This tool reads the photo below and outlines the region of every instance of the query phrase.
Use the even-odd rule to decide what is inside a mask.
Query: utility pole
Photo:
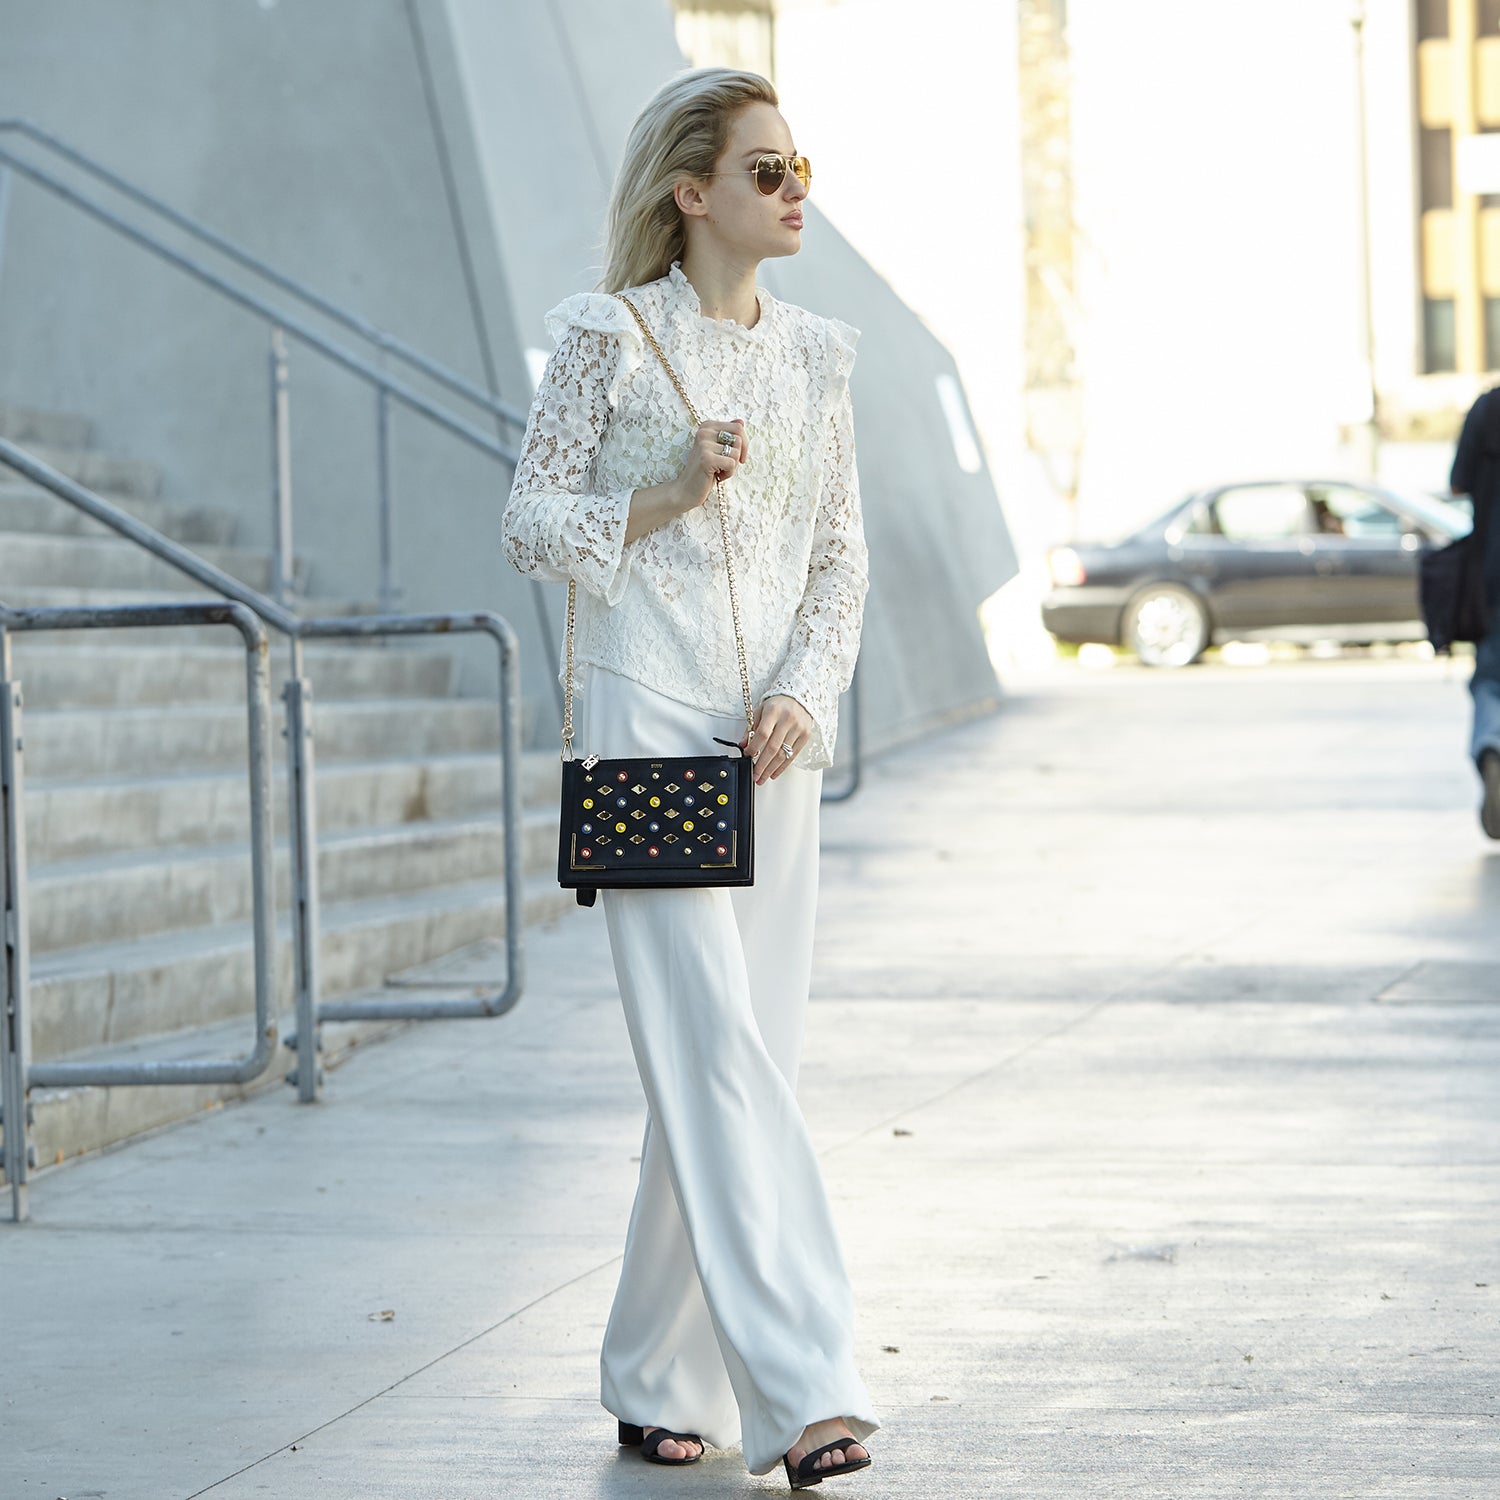
[[[1067,30],[1067,0],[1018,0],[1020,109],[1026,282],[1025,391],[1026,440],[1066,510],[1068,536],[1076,535],[1080,472],[1084,442],[1084,393],[1078,343],[1076,228],[1074,211],[1070,57]]]
[[[1369,188],[1369,163],[1364,32],[1367,11],[1364,0],[1353,0],[1349,18],[1353,34],[1355,78],[1358,206],[1360,312],[1363,376],[1368,388],[1368,413],[1361,426],[1360,463],[1365,477],[1372,479],[1378,477],[1380,434],[1378,395],[1374,354],[1374,335]]]

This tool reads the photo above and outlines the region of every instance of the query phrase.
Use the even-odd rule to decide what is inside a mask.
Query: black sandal
[[[673,1432],[660,1427],[655,1428],[650,1434],[645,1434],[640,1426],[618,1421],[618,1441],[620,1445],[640,1447],[643,1458],[650,1462],[672,1466],[681,1466],[697,1462],[701,1457],[704,1446],[703,1439],[697,1434]],[[668,1439],[684,1444],[691,1442],[698,1445],[699,1453],[685,1458],[670,1458],[659,1455],[660,1444]]]
[[[789,1483],[793,1490],[803,1489],[820,1483],[826,1478],[854,1472],[870,1465],[872,1461],[868,1456],[860,1460],[846,1462],[823,1469],[816,1468],[817,1460],[825,1454],[857,1444],[863,1446],[858,1439],[851,1436],[831,1442],[804,1455],[794,1472],[789,1456],[784,1455],[783,1461]]]

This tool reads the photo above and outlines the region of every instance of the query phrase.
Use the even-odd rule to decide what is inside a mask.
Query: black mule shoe
[[[655,1428],[650,1434],[645,1434],[640,1426],[618,1421],[618,1441],[620,1445],[640,1447],[643,1459],[660,1465],[681,1466],[697,1462],[701,1458],[704,1445],[701,1437],[696,1434],[672,1432],[660,1427]],[[668,1458],[659,1454],[660,1444],[668,1439],[683,1444],[691,1442],[698,1445],[699,1453],[685,1458]]]
[[[820,1483],[826,1478],[851,1473],[869,1466],[872,1461],[868,1456],[861,1460],[851,1461],[821,1469],[816,1468],[817,1461],[825,1454],[857,1444],[864,1446],[856,1438],[846,1437],[827,1444],[812,1451],[805,1455],[794,1470],[789,1457],[785,1455],[783,1461],[789,1483],[793,1490],[803,1489]]]

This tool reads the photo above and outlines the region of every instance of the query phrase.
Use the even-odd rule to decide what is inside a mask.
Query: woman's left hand
[[[778,777],[793,766],[797,755],[811,738],[814,727],[812,716],[797,700],[785,695],[772,695],[762,702],[750,740],[755,783],[759,785]],[[788,747],[793,753],[788,755],[782,747]]]

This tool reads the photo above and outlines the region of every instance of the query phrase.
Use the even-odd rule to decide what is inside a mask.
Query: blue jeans
[[[1493,629],[1477,646],[1475,670],[1470,685],[1474,708],[1471,753],[1477,765],[1485,751],[1500,752],[1500,629]]]

